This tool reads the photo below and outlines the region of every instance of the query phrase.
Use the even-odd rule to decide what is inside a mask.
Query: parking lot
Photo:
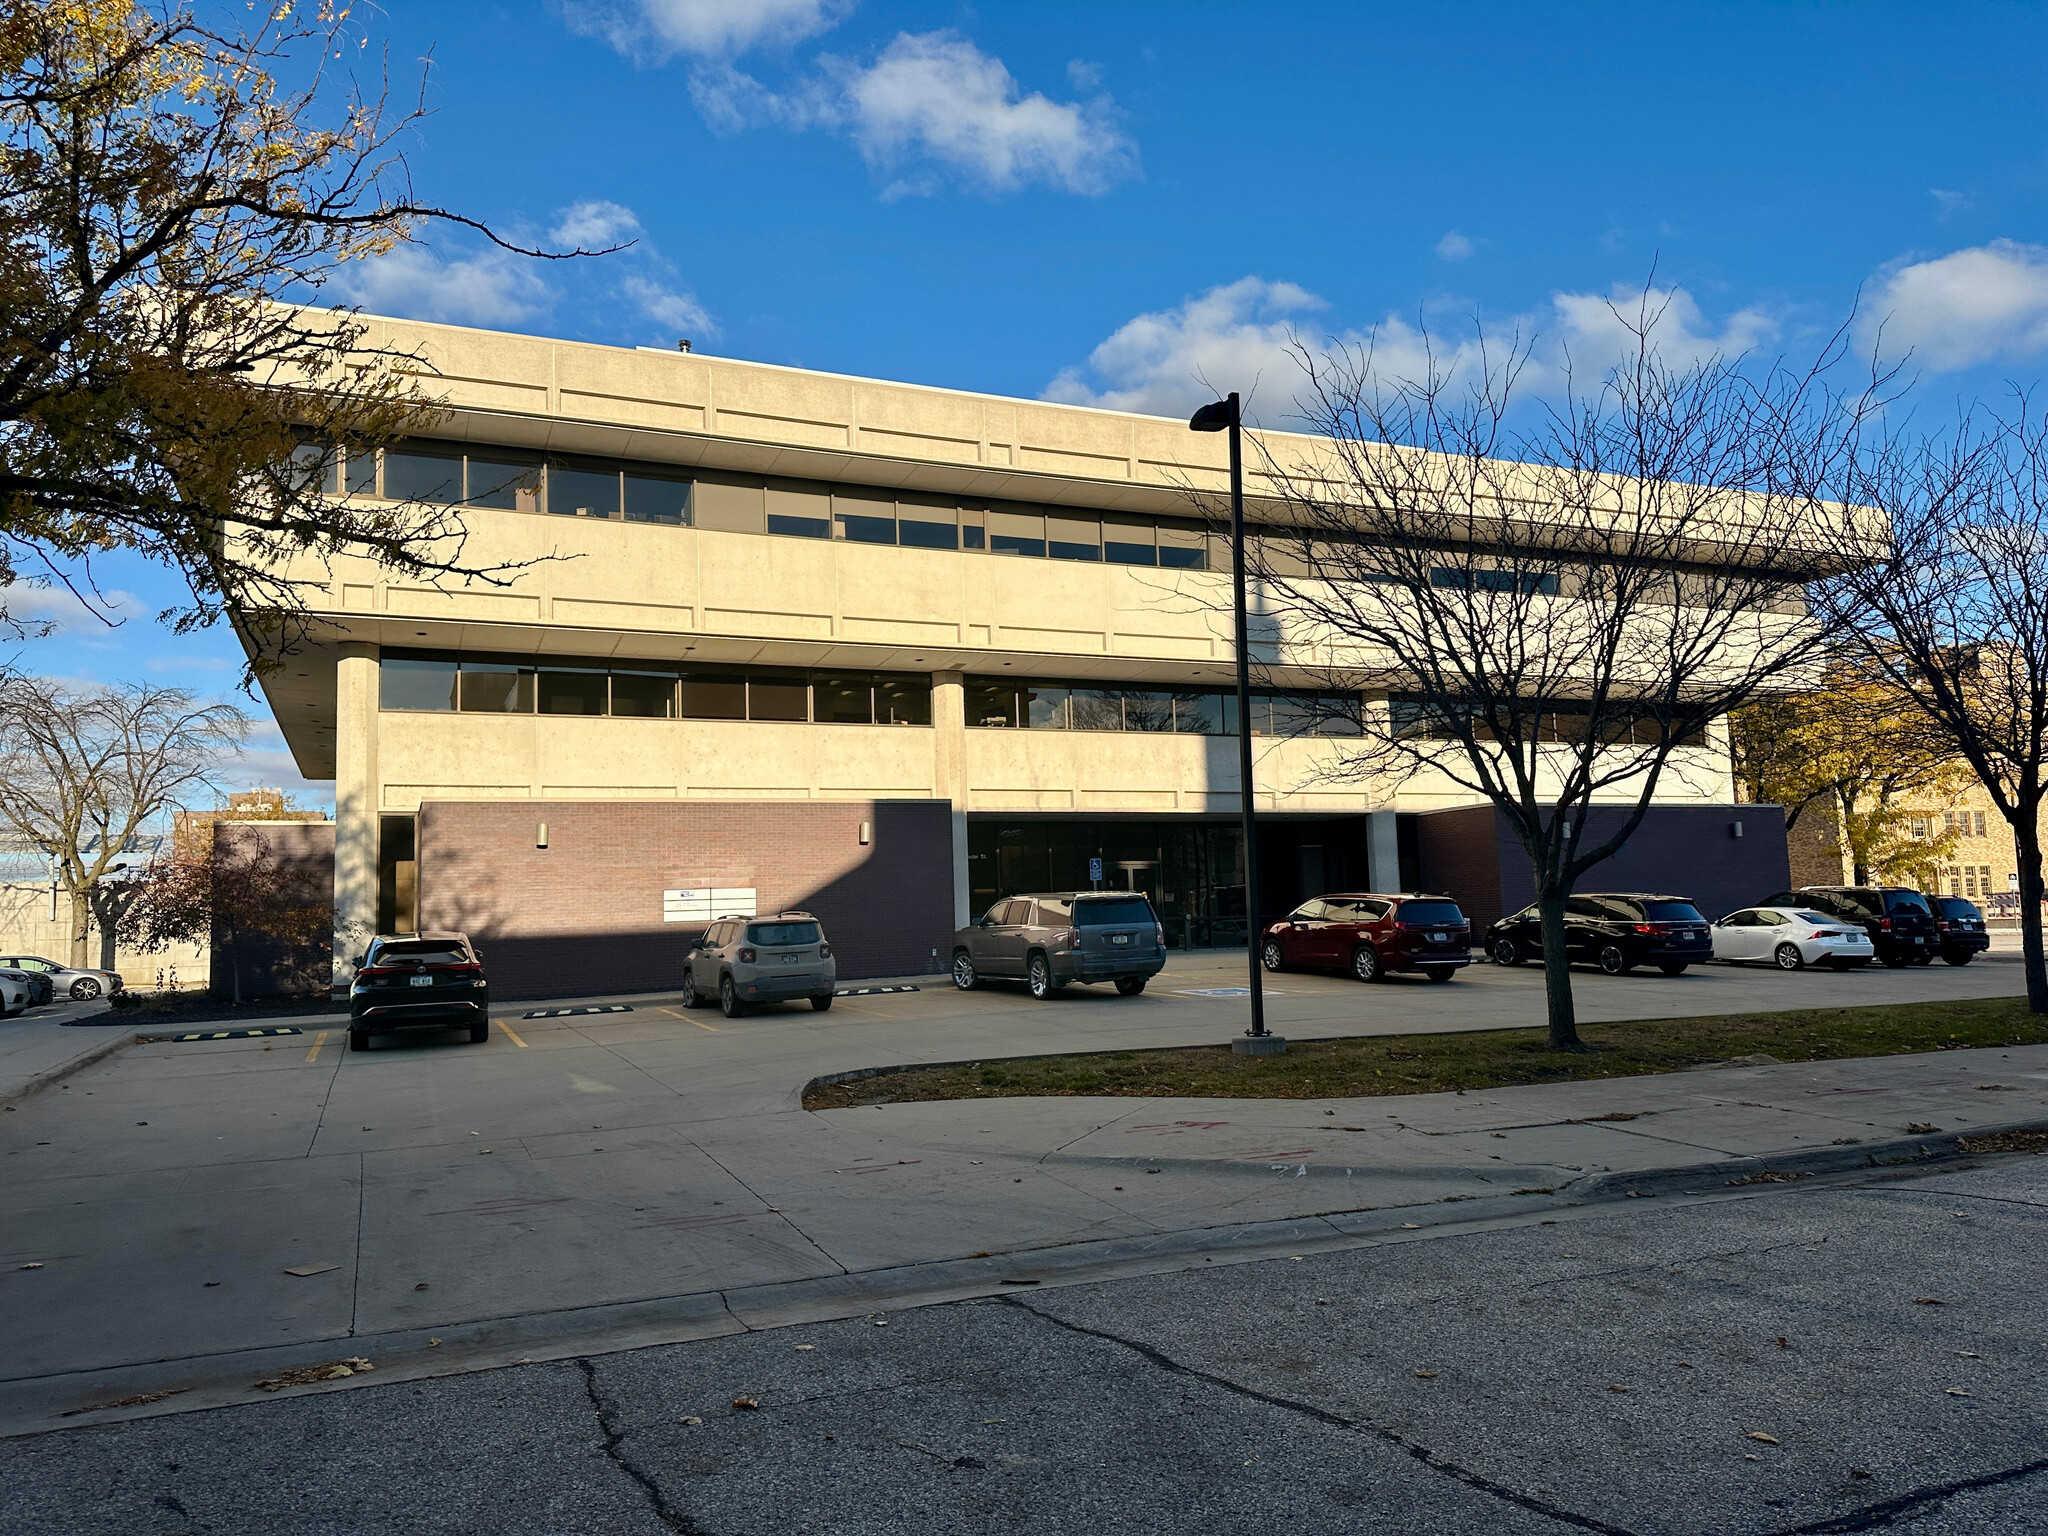
[[[733,1020],[665,998],[632,998],[629,1011],[526,1018],[544,1005],[501,1008],[488,1044],[429,1032],[349,1053],[339,1024],[273,1038],[137,1045],[0,1115],[6,1237],[1,1281],[12,1343],[0,1395],[44,1402],[74,1374],[328,1339],[421,1334],[743,1287],[807,1283],[961,1258],[1452,1197],[1527,1173],[1526,1183],[1673,1160],[1672,1145],[1578,1123],[1612,1104],[1555,1111],[1547,1129],[1478,1094],[1455,1104],[1500,1120],[1473,1144],[1348,1141],[1344,1154],[1304,1150],[1301,1122],[1333,1130],[1320,1105],[1235,1105],[1231,1115],[1192,1123],[1179,1100],[1036,1099],[804,1113],[797,1096],[810,1077],[878,1065],[1220,1041],[1243,1029],[1242,966],[1235,955],[1177,956],[1143,997],[1077,987],[1044,1004],[1005,984],[964,995],[942,981],[842,998],[824,1015],[799,1005]],[[1682,976],[1576,977],[1585,1021],[2019,993],[2017,965],[1827,974],[1709,968]],[[1295,1038],[1527,1025],[1541,1019],[1541,973],[1481,966],[1450,986],[1292,974],[1269,978],[1272,1027]],[[1739,1155],[1732,1108],[1715,1134],[1689,1133],[1683,1157]],[[1172,1139],[1105,1146],[1111,1122],[1167,1123]],[[1703,1086],[1663,1077],[1635,1096],[1679,1105]],[[1280,1154],[1309,1172],[1316,1178],[1265,1179]]]

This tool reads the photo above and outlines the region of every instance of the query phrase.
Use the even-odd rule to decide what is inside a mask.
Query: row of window
[[[311,488],[332,495],[353,495],[869,544],[1175,569],[1209,569],[1211,538],[1199,521],[895,493],[885,488],[832,486],[827,483],[689,472],[665,466],[536,454],[498,448],[475,453],[451,443],[409,440],[401,447],[351,452],[305,443],[297,456]]]
[[[1391,725],[1395,736],[1429,740],[1459,739],[1460,732],[1451,707],[1396,695],[1390,701]],[[1535,716],[1535,741],[1540,744],[1576,744],[1587,739],[1592,729],[1590,706],[1561,701]],[[1601,721],[1602,738],[1611,745],[1632,744],[1653,745],[1661,740],[1666,726],[1652,714],[1644,713],[1628,719],[1611,709]],[[1705,746],[1708,739],[1704,730],[1697,727],[1678,737],[1678,746]],[[1474,729],[1483,735],[1483,729],[1475,724]]]
[[[966,717],[969,727],[1182,733],[1204,735],[1236,735],[1238,727],[1236,693],[1212,689],[1152,690],[1090,684],[1050,684],[971,676],[966,681]],[[1251,698],[1251,728],[1255,735],[1360,735],[1356,695],[1259,690]]]
[[[406,655],[386,654],[380,662],[380,707],[384,710],[900,725],[931,725],[931,682],[928,674],[836,672],[713,666],[680,668],[652,663],[609,667],[492,658]]]
[[[1962,836],[1972,836],[1972,821],[1974,815],[1974,836],[1981,838],[1986,836],[1987,821],[1985,811],[1951,811],[1942,813],[1943,833],[1955,833]],[[1933,832],[1932,818],[1911,818],[1909,828],[1911,837],[1917,840],[1927,839]]]

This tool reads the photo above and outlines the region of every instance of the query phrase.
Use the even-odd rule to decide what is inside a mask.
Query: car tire
[[[810,997],[810,1004],[814,1012],[821,1012],[828,1011],[832,1006],[834,1000],[831,994]]]
[[[686,969],[682,981],[683,1002],[686,1008],[694,1008],[703,1006],[703,997],[696,987],[693,969]]]
[[[1040,1001],[1050,1000],[1062,985],[1053,975],[1049,961],[1042,952],[1034,952],[1027,961],[1027,986],[1031,996]]]
[[[730,976],[721,977],[719,989],[719,1006],[724,1016],[730,1019],[735,1019],[743,1016],[747,1009],[747,1004],[739,998],[736,988]]]
[[[1438,966],[1424,968],[1423,973],[1430,983],[1447,983],[1453,980],[1457,973],[1456,968]]]
[[[1121,996],[1133,996],[1141,994],[1146,988],[1148,977],[1123,977],[1116,980],[1116,989]]]
[[[1806,961],[1795,945],[1788,943],[1782,943],[1774,950],[1773,959],[1776,966],[1783,971],[1795,971],[1805,968]]]
[[[1942,958],[1949,966],[1960,967],[1968,965],[1974,956],[1968,952],[1960,953],[1943,953]]]
[[[366,1052],[370,1049],[371,1037],[369,1030],[351,1029],[348,1034],[348,1049],[353,1052]]]
[[[78,1001],[92,1000],[100,996],[103,989],[101,984],[95,977],[81,977],[70,986],[69,994],[72,999]]]
[[[1350,959],[1350,970],[1356,980],[1366,983],[1378,982],[1383,979],[1384,973],[1383,965],[1375,949],[1369,944],[1359,944],[1353,950]]]
[[[1915,966],[1930,966],[1936,957],[1933,952],[1920,952],[1912,956],[1910,963]]]
[[[1503,935],[1494,939],[1488,947],[1488,955],[1497,966],[1512,967],[1521,965],[1524,959],[1519,942],[1511,936]]]
[[[1689,963],[1661,963],[1658,968],[1666,977],[1674,977],[1684,974],[1689,967]]]
[[[488,1041],[490,1032],[489,1023],[486,1019],[485,1021],[469,1026],[469,1043],[484,1043]]]
[[[952,964],[952,978],[957,989],[963,991],[976,990],[982,982],[969,953],[965,948],[955,951]]]
[[[1602,972],[1611,976],[1617,976],[1625,974],[1632,969],[1633,965],[1620,945],[1609,942],[1598,951],[1597,962],[1599,968]]]
[[[1262,966],[1269,972],[1279,973],[1285,970],[1284,955],[1278,940],[1269,938],[1262,946],[1260,954]]]
[[[1888,968],[1895,969],[1905,968],[1911,961],[1909,956],[1896,952],[1887,952],[1879,956],[1880,962]]]

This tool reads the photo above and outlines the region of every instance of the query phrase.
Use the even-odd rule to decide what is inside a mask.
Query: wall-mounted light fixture
[[[862,821],[859,825],[859,845],[868,847],[872,842],[872,823],[868,821]]]
[[[549,836],[547,823],[543,822],[538,824],[535,845],[537,849],[547,849],[549,845]]]
[[[1738,820],[1731,823],[1730,827],[1731,837],[1739,839],[1744,836],[1744,823]]]

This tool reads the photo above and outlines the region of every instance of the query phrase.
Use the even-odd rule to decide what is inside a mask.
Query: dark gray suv
[[[974,988],[985,978],[1022,978],[1034,998],[1047,999],[1069,982],[1114,982],[1121,995],[1136,995],[1165,966],[1164,930],[1145,895],[1127,892],[1060,892],[1016,896],[997,902],[979,922],[956,933],[952,966],[953,980],[962,991]]]

